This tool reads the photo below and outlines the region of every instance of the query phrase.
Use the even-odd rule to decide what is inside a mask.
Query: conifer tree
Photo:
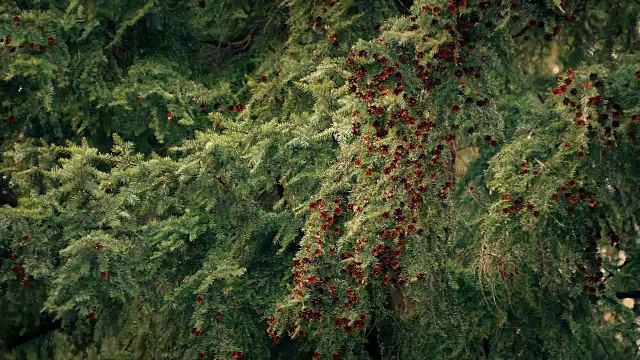
[[[0,4],[0,151],[3,157],[0,217],[0,350],[7,358],[104,359],[455,359],[459,358],[594,359],[632,358],[638,354],[639,245],[640,183],[640,5],[637,1],[541,0],[440,0],[136,1],[12,1]]]

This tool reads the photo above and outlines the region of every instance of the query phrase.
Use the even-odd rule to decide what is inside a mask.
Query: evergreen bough
[[[175,359],[410,359],[443,358],[612,359],[637,357],[639,280],[640,96],[640,5],[636,1],[384,0],[196,1],[8,1],[0,5],[0,150],[4,159],[0,216],[0,350],[10,359],[34,358]]]

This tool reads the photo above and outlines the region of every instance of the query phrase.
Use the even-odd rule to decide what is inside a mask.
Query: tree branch
[[[61,324],[61,320],[53,320],[49,317],[48,317],[36,327],[27,331],[24,335],[8,336],[3,339],[0,339],[0,343],[4,346],[0,346],[0,350],[7,352],[29,342],[41,336],[56,330],[60,328]]]
[[[632,260],[626,259],[623,264],[614,268],[615,270],[619,270],[623,268],[628,265],[631,261]],[[615,276],[615,272],[610,272],[608,276],[607,275],[607,280]]]
[[[626,291],[619,291],[615,292],[615,294],[616,298],[621,299],[629,298],[633,298],[635,299],[640,298],[640,289],[636,289],[638,290]]]

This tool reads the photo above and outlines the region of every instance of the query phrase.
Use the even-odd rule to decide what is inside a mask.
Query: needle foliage
[[[0,326],[0,354],[7,359],[624,359],[638,356],[640,276],[640,9],[638,1],[546,0],[93,0],[4,0],[0,5]]]

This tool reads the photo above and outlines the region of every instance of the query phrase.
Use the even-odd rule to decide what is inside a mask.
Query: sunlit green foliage
[[[638,354],[638,306],[628,308],[630,299],[640,299],[640,156],[640,5],[637,1],[507,0],[489,1],[277,0],[11,1],[0,3],[0,150],[3,159],[0,206],[0,353],[8,358],[95,359],[449,359],[609,359],[630,358]]]

